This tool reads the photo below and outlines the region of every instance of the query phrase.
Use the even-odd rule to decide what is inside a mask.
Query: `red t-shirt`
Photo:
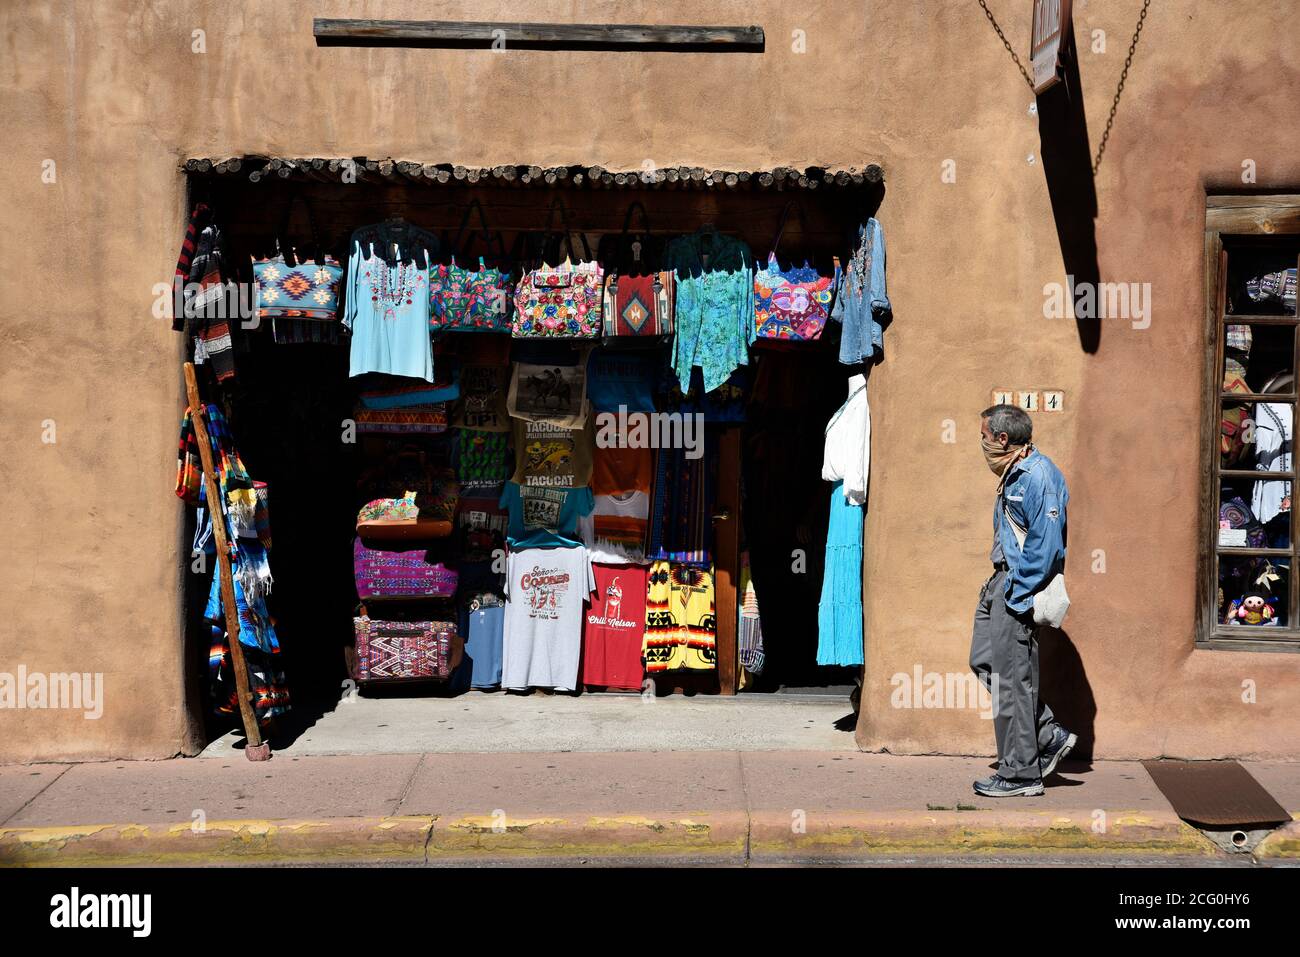
[[[641,690],[644,673],[642,663],[642,643],[645,629],[647,570],[644,566],[594,564],[593,569],[597,586],[584,615],[582,683],[622,689]]]

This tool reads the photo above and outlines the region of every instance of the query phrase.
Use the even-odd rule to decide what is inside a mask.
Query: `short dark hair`
[[[1030,442],[1032,438],[1032,421],[1027,412],[1017,406],[1006,404],[1000,404],[989,407],[981,413],[981,419],[989,419],[989,429],[995,436],[1003,432],[1007,433],[1010,444],[1021,445]]]

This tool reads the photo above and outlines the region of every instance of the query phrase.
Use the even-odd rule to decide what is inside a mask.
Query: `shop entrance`
[[[594,252],[656,242],[709,227],[745,243],[761,266],[774,248],[782,266],[809,264],[828,275],[850,255],[856,231],[882,202],[879,172],[830,174],[820,170],[729,173],[679,169],[637,175],[578,168],[497,167],[491,171],[398,164],[280,161],[280,167],[248,160],[190,169],[191,199],[209,205],[223,228],[228,259],[239,282],[252,282],[250,262],[283,252],[303,259],[328,253],[346,266],[351,233],[360,226],[399,218],[436,236],[440,258],[509,268],[531,248],[555,264],[574,246]],[[857,669],[817,667],[817,610],[827,526],[827,486],[820,478],[824,424],[846,398],[848,376],[863,369],[838,363],[838,326],[831,322],[816,342],[754,344],[733,411],[707,421],[717,629],[717,667],[709,671],[661,673],[642,693],[700,695],[834,691],[847,695]],[[232,430],[250,475],[269,484],[274,546],[270,557],[275,584],[268,599],[293,696],[290,738],[352,693],[345,661],[358,601],[352,558],[358,507],[368,476],[423,448],[420,439],[348,435],[358,406],[347,346],[325,342],[278,343],[264,327],[237,336],[234,380],[204,383],[205,396],[223,395]],[[746,564],[761,608],[763,667],[756,675],[742,667],[738,630]],[[189,661],[202,673],[208,636],[200,622],[209,580],[188,577]],[[364,688],[366,697],[407,699],[459,694],[462,686],[421,682]],[[192,705],[202,709],[212,737],[224,730],[201,689]],[[579,694],[611,692],[588,687]]]

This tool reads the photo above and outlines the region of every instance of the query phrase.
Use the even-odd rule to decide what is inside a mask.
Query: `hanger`
[[[1260,392],[1268,394],[1291,392],[1294,386],[1294,374],[1289,372],[1278,372],[1273,375],[1264,385]]]
[[[476,238],[481,238],[488,250],[495,239],[498,256],[502,261],[507,258],[504,238],[500,231],[494,231],[489,228],[483,207],[479,199],[475,196],[466,208],[455,236],[448,245],[449,253],[454,260],[470,247]],[[472,213],[478,211],[479,229],[470,233],[468,242],[462,247],[462,241]],[[466,265],[462,261],[461,266]]]
[[[439,239],[429,231],[410,223],[401,217],[389,217],[382,222],[363,226],[352,232],[350,247],[367,253],[372,251],[386,260],[391,265],[407,262],[418,264],[417,253],[423,252],[426,265],[432,262],[440,247]]]
[[[554,256],[559,257],[559,247],[566,244],[568,248],[568,259],[573,260],[577,255],[574,243],[575,234],[581,240],[583,251],[580,261],[591,261],[593,258],[585,232],[575,231],[572,227],[568,218],[568,210],[560,196],[555,196],[548,211],[545,224],[541,233],[541,255],[537,257],[545,261],[548,253],[547,247],[553,239],[558,238]],[[552,225],[558,213],[561,229],[555,230]]]

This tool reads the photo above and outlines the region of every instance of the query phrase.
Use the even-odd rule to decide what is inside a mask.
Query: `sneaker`
[[[1070,752],[1077,742],[1077,735],[1069,732],[1061,726],[1056,727],[1051,745],[1040,754],[1041,778],[1045,779],[1053,773],[1058,765]]]
[[[1040,796],[1045,793],[1041,780],[1010,780],[995,773],[988,778],[976,781],[973,785],[975,793],[987,797]]]

